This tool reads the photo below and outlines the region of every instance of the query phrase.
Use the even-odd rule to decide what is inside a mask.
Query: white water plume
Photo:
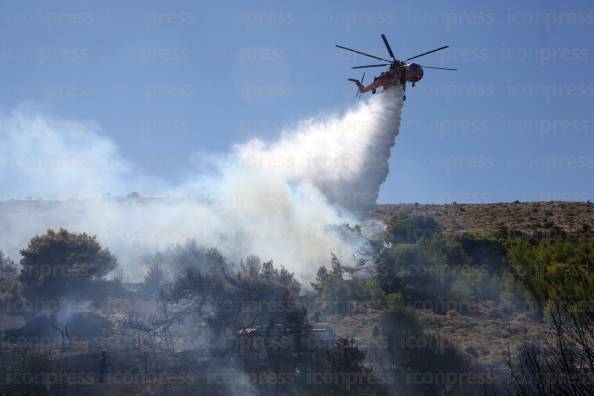
[[[278,141],[266,142],[257,139],[234,146],[228,154],[213,156],[210,175],[196,169],[192,176],[176,186],[138,174],[130,163],[124,160],[113,142],[101,134],[97,126],[83,123],[57,120],[19,110],[0,118],[0,180],[3,198],[42,197],[43,201],[9,201],[0,203],[0,249],[16,257],[18,249],[23,248],[31,237],[48,229],[62,227],[72,231],[97,235],[100,242],[115,254],[120,263],[133,278],[142,274],[142,256],[192,238],[200,245],[217,247],[233,261],[252,254],[285,266],[301,280],[310,280],[319,266],[328,264],[332,251],[348,263],[364,242],[364,238],[346,234],[339,228],[343,223],[357,223],[375,203],[381,185],[387,176],[390,151],[399,129],[403,92],[397,87],[362,102],[344,114],[314,117],[282,131]],[[122,199],[101,198],[107,193],[124,194],[131,191],[158,198]]]
[[[323,116],[302,121],[296,128],[284,130],[280,140],[268,144],[257,139],[244,144],[235,146],[234,150],[247,166],[257,168],[266,168],[267,172],[275,174],[289,181],[308,181],[318,187],[331,202],[356,213],[362,214],[376,203],[379,193],[379,189],[389,172],[388,162],[392,146],[399,131],[402,105],[402,92],[398,87],[387,91],[369,101],[361,101],[355,109],[343,115]]]

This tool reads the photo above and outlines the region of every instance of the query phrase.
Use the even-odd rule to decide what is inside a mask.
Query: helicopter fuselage
[[[398,61],[393,63],[388,71],[382,73],[378,76],[375,77],[373,82],[366,86],[359,82],[357,85],[360,93],[364,93],[374,91],[378,88],[382,87],[387,89],[399,83],[404,87],[407,81],[414,84],[423,78],[424,73],[422,68],[420,65],[413,63],[407,63]]]

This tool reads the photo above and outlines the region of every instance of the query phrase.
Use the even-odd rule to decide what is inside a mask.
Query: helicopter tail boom
[[[355,79],[349,78],[348,81],[350,81],[354,82],[359,90],[360,91],[364,90],[365,87],[364,86],[360,81]]]

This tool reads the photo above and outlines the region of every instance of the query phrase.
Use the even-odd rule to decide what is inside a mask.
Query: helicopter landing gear
[[[404,93],[403,97],[403,101],[406,101],[406,96]]]
[[[376,92],[376,89],[374,89],[370,92],[373,94],[377,93]]]

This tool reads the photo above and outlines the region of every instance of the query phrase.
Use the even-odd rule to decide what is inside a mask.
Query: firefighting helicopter
[[[375,77],[373,82],[366,86],[362,84],[366,73],[364,73],[360,81],[352,78],[347,79],[356,84],[358,89],[357,96],[370,91],[373,95],[380,86],[385,90],[394,85],[400,83],[404,92],[403,100],[406,100],[405,88],[407,80],[414,87],[417,82],[422,79],[424,73],[423,68],[455,71],[458,69],[440,67],[424,66],[414,63],[409,63],[408,61],[448,48],[448,45],[410,57],[403,61],[396,59],[385,35],[381,33],[381,37],[392,60],[385,59],[380,57],[339,45],[336,45],[336,47],[363,55],[369,57],[387,62],[387,63],[351,67],[357,69],[389,66],[389,70]]]

